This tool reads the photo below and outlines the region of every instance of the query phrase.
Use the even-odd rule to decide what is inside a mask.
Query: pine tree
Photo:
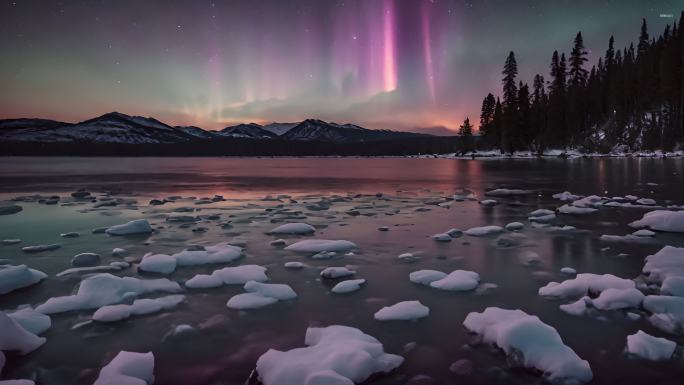
[[[464,154],[468,152],[473,150],[473,140],[472,136],[473,132],[473,128],[467,116],[464,121],[461,125],[458,130],[458,134],[461,138],[460,146],[461,154]]]
[[[516,77],[518,72],[517,67],[517,63],[513,51],[511,51],[506,60],[502,73],[504,76],[502,80],[503,88],[503,117],[501,133],[501,151],[511,153],[514,151],[513,142],[516,136],[518,124],[517,120],[517,99],[518,89],[516,83]]]
[[[585,86],[587,81],[588,71],[583,67],[584,63],[588,61],[587,56],[586,58],[587,53],[584,46],[581,32],[578,32],[574,41],[574,46],[571,52],[569,64],[570,64],[569,74],[570,78],[570,87],[580,88]]]
[[[493,124],[496,104],[496,100],[493,94],[489,93],[484,99],[482,104],[479,129],[483,144],[487,147],[499,147],[499,134],[496,130]]]

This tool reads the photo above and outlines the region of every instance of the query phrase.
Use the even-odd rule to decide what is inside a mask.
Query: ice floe
[[[320,272],[320,277],[328,279],[334,279],[353,275],[357,272],[344,267],[328,267]]]
[[[438,242],[449,242],[453,239],[452,238],[449,234],[445,233],[438,233],[440,234],[435,234],[431,236],[433,240],[437,241]]]
[[[278,299],[270,297],[267,297],[259,293],[253,293],[248,293],[238,294],[230,298],[227,303],[226,306],[231,309],[238,310],[243,310],[256,309],[268,306],[277,303]]]
[[[642,228],[646,227],[652,230],[668,232],[684,232],[684,211],[655,210],[645,213],[641,219],[630,223],[629,226],[636,228]]]
[[[130,317],[136,315],[143,315],[150,314],[173,308],[185,300],[185,296],[177,294],[151,299],[136,299],[131,305],[123,304],[109,305],[101,307],[93,314],[92,319],[99,322],[116,322]]]
[[[382,344],[372,336],[365,334],[360,329],[344,326],[334,325],[322,328],[311,327],[307,329],[305,340],[306,347],[293,349],[288,351],[269,350],[258,359],[256,368],[259,378],[264,385],[290,385],[294,384],[303,385],[350,385],[354,383],[362,383],[375,373],[388,373],[402,364],[404,360],[401,356],[385,353]]]
[[[565,192],[554,194],[553,193],[552,198],[557,199],[561,201],[574,201],[582,198],[582,196],[573,194],[568,191],[563,191]]]
[[[34,253],[59,249],[62,246],[59,244],[47,244],[43,245],[35,245],[23,247],[21,250],[24,252],[29,253]]]
[[[443,272],[434,270],[419,270],[409,274],[409,278],[411,282],[415,283],[429,286],[433,282],[447,277],[447,274]]]
[[[366,283],[366,279],[350,279],[352,280],[347,280],[337,283],[331,290],[332,293],[339,294],[350,293],[361,289],[362,285]]]
[[[231,267],[215,270],[211,275],[201,274],[196,275],[185,283],[186,287],[194,289],[212,288],[224,285],[243,285],[250,281],[265,282],[268,278],[265,273],[267,268],[257,265],[240,265],[242,266]]]
[[[379,321],[402,320],[414,320],[426,317],[429,315],[429,308],[418,301],[403,301],[390,306],[384,307],[374,314],[374,318]]]
[[[598,297],[592,300],[592,305],[599,310],[611,310],[631,308],[638,308],[641,304],[645,296],[642,292],[635,288],[618,289],[614,288],[608,288],[603,290]]]
[[[25,307],[9,313],[7,315],[21,325],[25,329],[31,333],[38,335],[41,334],[50,328],[52,324],[49,316],[36,311],[30,307]]]
[[[270,234],[296,234],[301,235],[312,234],[317,230],[312,226],[305,223],[301,223],[287,223],[279,226],[273,229],[268,232]]]
[[[284,263],[284,267],[288,269],[293,269],[293,270],[297,269],[301,269],[305,267],[305,265],[301,262],[295,261],[292,261]]]
[[[564,267],[560,269],[560,272],[566,274],[573,275],[577,274],[577,273],[576,269],[569,267]]]
[[[566,280],[561,283],[555,282],[551,282],[538,290],[539,295],[547,297],[570,298],[578,298],[590,294],[599,294],[605,290],[610,288],[619,289],[630,289],[635,288],[635,284],[632,280],[620,278],[610,274],[605,274],[601,275],[589,273],[578,274],[574,279]]]
[[[152,352],[142,353],[121,351],[105,366],[101,370],[98,377],[93,385],[150,385],[154,383],[154,356]]]
[[[169,274],[174,272],[177,264],[176,260],[173,256],[162,254],[158,254],[148,253],[143,256],[143,258],[138,267],[140,271],[162,274]]]
[[[482,336],[484,342],[495,344],[509,356],[517,356],[522,366],[535,368],[543,372],[543,376],[551,382],[575,382],[584,383],[590,381],[593,375],[588,362],[580,358],[572,349],[565,345],[557,331],[552,327],[542,322],[538,317],[530,315],[520,310],[511,310],[492,307],[488,307],[482,313],[472,312],[468,314],[463,324],[469,330]]]
[[[506,223],[505,229],[509,231],[516,231],[520,230],[524,228],[524,224],[520,222],[512,222],[507,224]]]
[[[684,248],[679,248],[671,246],[665,246],[656,253],[645,258],[645,264],[642,270],[647,277],[648,281],[652,283],[661,284],[661,290],[669,291],[674,295],[680,295],[684,296],[684,289],[681,280],[684,279]]]
[[[255,309],[263,307],[282,301],[295,299],[297,296],[290,286],[285,284],[266,284],[254,281],[249,281],[244,286],[246,293],[236,295],[230,298],[226,305],[229,309],[240,310]]]
[[[149,223],[146,219],[137,219],[123,224],[112,226],[106,229],[105,232],[110,235],[115,235],[120,236],[127,235],[140,234],[151,233],[152,229]]]
[[[290,251],[306,253],[318,253],[323,251],[334,252],[348,252],[357,247],[355,243],[345,240],[334,240],[312,239],[307,240],[303,240],[287,246],[285,249]]]
[[[676,343],[666,339],[652,336],[640,330],[634,334],[627,336],[626,352],[640,358],[653,361],[668,360],[672,357],[676,347]]]
[[[462,270],[455,270],[448,274],[434,270],[419,270],[409,274],[409,278],[411,282],[426,285],[438,289],[450,291],[467,291],[474,290],[479,285],[480,279],[479,274],[475,272]]]
[[[584,314],[587,308],[587,304],[592,302],[589,296],[585,296],[572,303],[564,304],[559,306],[560,310],[570,315],[579,316]]]
[[[0,295],[8,293],[12,291],[30,286],[36,284],[47,277],[47,274],[37,270],[32,269],[25,265],[0,265]]]
[[[0,310],[0,356],[3,351],[17,351],[21,354],[28,354],[44,344],[47,340],[43,337],[39,337],[25,328],[17,321]]]
[[[94,266],[99,265],[100,261],[100,255],[95,253],[89,252],[81,253],[74,256],[71,261],[71,265],[75,267],[83,267]]]
[[[657,328],[666,332],[676,334],[684,334],[684,297],[653,295],[649,295],[644,298],[642,305],[644,309],[652,313],[649,319],[650,323]]]
[[[36,311],[46,314],[53,314],[76,310],[91,309],[122,302],[127,299],[133,298],[139,295],[155,292],[167,292],[174,293],[182,290],[178,283],[165,279],[143,280],[131,277],[118,277],[104,272],[87,278],[81,281],[77,294],[50,298],[44,303],[36,307]]]
[[[474,227],[464,231],[464,234],[471,236],[482,236],[493,235],[498,234],[504,231],[504,228],[500,226],[494,226],[490,226]]]
[[[479,204],[485,207],[492,207],[497,205],[498,203],[496,200],[492,199],[485,199],[487,200],[483,200],[479,201]]]

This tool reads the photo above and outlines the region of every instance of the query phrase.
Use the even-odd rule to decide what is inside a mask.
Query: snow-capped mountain
[[[157,144],[164,143],[173,143],[197,139],[191,135],[183,131],[165,124],[155,119],[136,116],[130,116],[116,112],[112,112],[89,120],[74,124],[48,121],[33,119],[16,122],[18,120],[4,121],[0,122],[0,127],[8,126],[21,127],[8,130],[3,129],[2,139],[6,140],[26,142],[79,142],[136,144],[145,143]]]
[[[225,128],[218,132],[219,135],[229,137],[246,138],[263,139],[267,139],[277,137],[277,135],[270,131],[264,129],[261,125],[254,123],[249,123],[247,124],[239,124],[234,126],[230,126]]]
[[[414,136],[422,136],[423,134],[385,130],[376,130],[368,129],[352,124],[344,124],[330,123],[316,119],[307,119],[284,133],[281,137],[289,140],[308,141],[341,142],[359,142],[388,139],[393,139],[404,138]]]
[[[193,126],[176,126],[175,128],[195,137],[199,139],[208,139],[216,137],[217,133],[215,131],[211,131],[205,130],[199,127]]]
[[[270,131],[279,136],[283,135],[285,133],[292,128],[300,124],[300,122],[290,123],[279,123],[275,122],[273,123],[267,124],[263,126],[263,129]]]

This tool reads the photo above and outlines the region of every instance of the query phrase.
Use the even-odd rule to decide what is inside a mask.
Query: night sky
[[[466,115],[477,122],[482,98],[489,92],[499,93],[502,66],[509,50],[516,52],[521,79],[530,82],[536,72],[548,77],[548,64],[554,48],[569,53],[575,33],[581,29],[592,63],[605,52],[610,34],[614,34],[617,48],[637,39],[642,16],[646,18],[651,33],[660,33],[666,24],[674,22],[682,9],[682,1],[483,1],[431,0],[187,1],[2,1],[0,11],[0,118],[41,117],[75,122],[113,111],[155,117],[169,124],[192,124],[215,130],[237,122],[288,122],[314,117],[341,123],[351,122],[375,128],[410,129],[440,126],[455,128]]]

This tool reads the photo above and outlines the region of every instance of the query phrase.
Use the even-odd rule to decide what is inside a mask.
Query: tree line
[[[586,65],[588,59],[581,32],[576,34],[570,55],[554,51],[551,58],[549,79],[540,74],[535,75],[531,86],[517,79],[518,69],[514,52],[510,52],[503,67],[502,94],[496,97],[490,92],[483,100],[479,125],[481,138],[474,145],[471,122],[467,119],[458,131],[466,140],[461,141],[461,151],[467,151],[477,147],[481,149],[499,149],[503,154],[518,151],[530,151],[541,153],[546,149],[559,149],[576,148],[588,152],[628,151],[660,149],[671,152],[684,138],[683,112],[684,108],[684,30],[684,11],[678,22],[668,25],[658,37],[650,37],[645,19],[643,19],[638,43],[621,50],[614,47],[614,37],[610,37],[606,52],[588,71]]]

